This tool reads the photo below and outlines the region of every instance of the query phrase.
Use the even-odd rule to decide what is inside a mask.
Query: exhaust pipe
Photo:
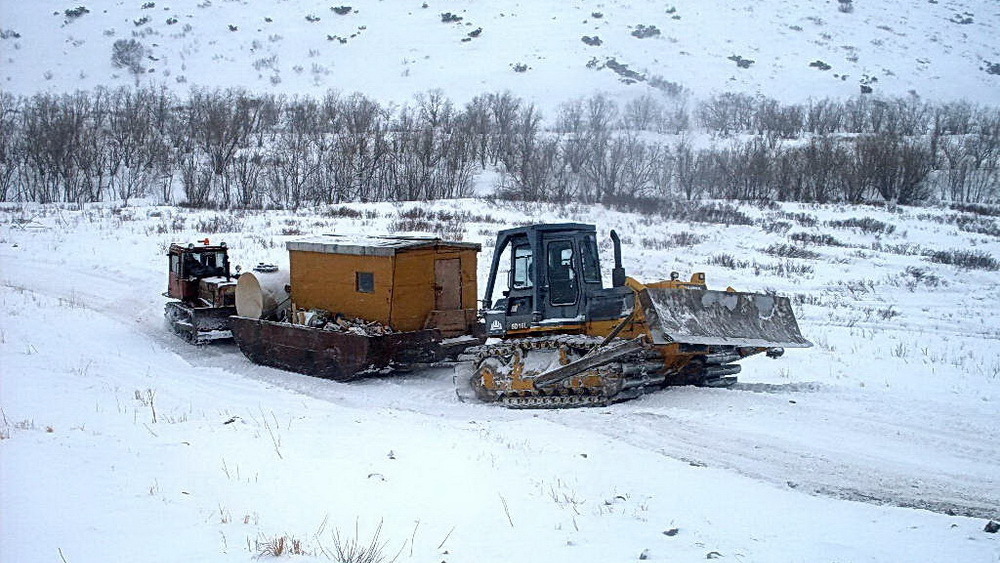
[[[613,242],[614,256],[614,268],[612,271],[612,287],[621,287],[625,285],[626,275],[622,264],[621,253],[621,246],[620,239],[615,230],[611,230],[610,235]]]

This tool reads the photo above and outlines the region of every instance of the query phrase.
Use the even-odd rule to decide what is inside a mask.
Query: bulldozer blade
[[[803,348],[813,346],[801,334],[788,298],[773,295],[687,288],[645,288],[637,293],[637,299],[645,314],[655,344],[679,343],[700,345],[766,348]]]

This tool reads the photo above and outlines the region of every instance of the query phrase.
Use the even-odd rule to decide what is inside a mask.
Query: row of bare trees
[[[0,200],[92,202],[111,199],[125,201],[149,194],[170,203],[177,191],[188,205],[231,207],[296,206],[321,203],[448,198],[470,195],[475,168],[494,162],[518,103],[508,94],[487,95],[473,101],[460,113],[439,91],[418,96],[413,105],[390,109],[359,94],[343,97],[332,92],[320,99],[251,94],[241,90],[194,90],[183,100],[166,89],[119,89],[67,95],[41,94],[24,99],[0,92]]]
[[[567,102],[548,123],[535,106],[507,93],[482,94],[459,108],[440,91],[430,91],[401,106],[387,106],[359,94],[328,93],[321,98],[255,94],[242,90],[192,90],[184,99],[166,89],[151,87],[18,97],[0,91],[0,201],[128,201],[141,195],[196,206],[241,207],[285,207],[353,201],[419,200],[468,196],[480,170],[499,170],[497,190],[502,197],[533,200],[607,202],[649,197],[856,202],[877,199],[911,204],[933,197],[965,202],[996,202],[1000,197],[1000,109],[963,103],[929,104],[913,99],[882,100],[864,96],[845,101],[821,100],[795,106],[741,94],[721,94],[689,107],[687,96],[640,96],[621,105],[604,94]]]
[[[677,124],[675,108],[642,98],[628,102],[620,111],[616,103],[603,95],[564,104],[552,131],[539,133],[537,125],[521,128],[523,136],[504,162],[500,194],[510,198],[597,201],[613,201],[641,198],[711,198],[759,201],[787,200],[815,202],[884,200],[909,205],[932,197],[963,202],[1000,202],[1000,110],[961,103],[932,106],[909,100],[873,101],[865,97],[843,102],[820,101],[809,111],[740,95],[724,95],[699,105],[696,112],[709,139],[688,130],[678,135],[650,135],[647,131],[662,132],[664,123]],[[790,116],[805,116],[819,114],[809,122],[810,132]],[[707,119],[706,111],[717,118],[726,112],[728,124]],[[732,105],[722,112],[720,105]]]

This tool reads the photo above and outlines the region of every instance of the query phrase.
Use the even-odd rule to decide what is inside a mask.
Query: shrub
[[[790,235],[791,240],[802,243],[819,245],[824,246],[844,247],[846,245],[830,235],[824,234],[819,235],[801,232],[797,232]]]
[[[1000,217],[1000,206],[994,205],[967,203],[953,203],[950,205],[950,209],[962,212],[993,217]]]
[[[207,218],[199,218],[197,223],[193,226],[196,232],[207,234],[238,232],[243,231],[243,222],[232,215],[224,214],[217,214]]]
[[[78,18],[90,12],[91,11],[84,6],[80,6],[72,9],[67,9],[63,12],[67,18],[71,20]]]
[[[718,254],[709,258],[708,263],[711,265],[715,265],[731,269],[744,269],[750,267],[750,261],[738,260],[730,254]]]
[[[739,55],[733,54],[727,59],[735,62],[739,68],[748,68],[756,62],[750,59],[746,59]]]
[[[816,216],[804,213],[780,212],[779,217],[793,221],[803,227],[815,227],[818,223]]]
[[[340,563],[381,563],[386,561],[393,562],[400,556],[398,552],[395,557],[388,557],[384,551],[390,542],[381,538],[382,522],[380,522],[370,539],[363,539],[360,535],[356,523],[353,537],[341,534],[340,528],[333,530],[333,548],[331,552],[323,551],[327,556]]]
[[[791,277],[797,275],[804,275],[814,273],[814,268],[807,264],[801,264],[786,260],[774,265],[754,263],[755,271],[770,271],[780,277]]]
[[[301,541],[287,535],[270,538],[261,535],[255,542],[258,557],[281,557],[287,555],[311,555],[311,551],[305,550]]]
[[[923,251],[919,245],[910,243],[891,245],[893,244],[883,244],[879,242],[875,242],[871,244],[871,250],[904,256],[915,256],[922,255]]]
[[[446,12],[441,14],[441,23],[455,23],[460,22],[463,18],[457,15],[450,12]]]
[[[852,13],[854,9],[852,0],[838,0],[839,5],[838,6],[838,10],[843,13]]]
[[[691,233],[683,232],[669,235],[666,239],[658,238],[641,238],[640,243],[641,247],[646,249],[661,250],[669,250],[679,247],[692,246],[703,241],[704,237]]]
[[[780,244],[773,244],[763,251],[770,255],[788,258],[815,259],[820,257],[819,253],[792,245]]]
[[[336,208],[332,208],[326,211],[325,215],[329,217],[338,218],[360,219],[364,215],[360,211],[344,206]]]
[[[761,223],[761,227],[767,234],[780,233],[787,233],[793,226],[791,223],[783,221],[766,221]]]
[[[663,200],[636,198],[628,201],[609,202],[613,207],[622,208],[634,212],[646,214],[656,214],[668,220],[675,221],[686,221],[713,224],[736,225],[753,225],[754,221],[736,207],[727,203],[715,202],[668,200]]]
[[[341,6],[337,7],[331,7],[330,9],[338,15],[345,15],[349,14],[352,10],[352,6]]]
[[[892,234],[895,230],[895,226],[874,219],[869,217],[859,219],[853,218],[842,220],[837,220],[827,221],[826,225],[836,228],[843,228],[856,229],[869,234]]]
[[[638,72],[628,68],[627,64],[620,63],[614,58],[609,58],[606,62],[604,66],[610,69],[623,78],[621,79],[626,83],[642,82],[645,80],[645,76]]]
[[[661,34],[660,30],[654,26],[646,26],[640,23],[631,33],[631,35],[637,38],[643,39],[657,36]]]
[[[1000,270],[1000,263],[988,253],[981,251],[949,250],[951,251],[932,251],[926,254],[927,258],[932,262],[955,266],[966,269],[975,269],[993,271]]]
[[[113,42],[111,60],[113,65],[118,68],[124,68],[135,74],[140,74],[146,71],[143,62],[147,54],[146,47],[140,42],[134,39],[120,39]]]
[[[915,290],[917,286],[922,285],[929,287],[937,287],[944,284],[944,281],[936,275],[927,272],[925,269],[909,266],[901,275],[904,279],[905,286],[911,291]]]

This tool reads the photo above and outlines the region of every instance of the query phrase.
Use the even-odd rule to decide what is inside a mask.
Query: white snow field
[[[983,531],[988,520],[1000,518],[1000,314],[1000,273],[931,262],[929,253],[962,250],[1000,257],[997,219],[944,209],[784,205],[738,208],[754,225],[726,226],[619,213],[599,206],[501,205],[480,200],[351,206],[362,215],[352,219],[341,208],[262,212],[217,212],[148,205],[119,209],[109,206],[3,205],[0,217],[0,561],[239,561],[298,555],[294,560],[339,560],[362,561],[360,551],[375,546],[370,561],[703,561],[999,561],[1000,536]],[[596,223],[603,241],[612,227],[624,236],[626,271],[642,281],[705,270],[710,286],[791,295],[802,331],[816,346],[777,359],[751,358],[733,389],[671,388],[605,408],[520,411],[457,401],[449,368],[437,368],[342,384],[250,364],[230,342],[194,348],[172,335],[162,322],[168,245],[172,241],[225,240],[235,264],[286,263],[283,242],[313,232],[376,233],[399,229],[401,214],[418,207],[430,212],[429,229],[485,244],[479,262],[482,291],[496,230],[525,222],[576,221]],[[767,253],[774,244],[793,244],[816,253],[812,258],[787,258]],[[810,234],[830,236],[825,245],[803,243]],[[610,269],[610,243],[602,247],[606,280]]]
[[[0,6],[0,88],[28,96],[40,91],[70,92],[105,85],[160,84],[183,93],[194,87],[244,87],[250,90],[317,96],[329,90],[360,92],[381,102],[408,103],[414,94],[440,88],[461,105],[478,94],[507,90],[535,104],[547,115],[560,103],[603,91],[619,99],[655,91],[654,77],[689,88],[700,99],[725,91],[764,95],[786,102],[855,96],[865,84],[877,95],[951,101],[958,96],[977,103],[994,103],[1000,96],[1000,10],[994,0],[767,1],[677,0],[672,2],[515,0],[404,0],[332,3],[309,0],[254,2],[230,0],[57,2],[4,0]],[[115,41],[136,41],[144,48],[132,71],[111,64]],[[647,80],[629,85],[606,65],[610,58]]]

